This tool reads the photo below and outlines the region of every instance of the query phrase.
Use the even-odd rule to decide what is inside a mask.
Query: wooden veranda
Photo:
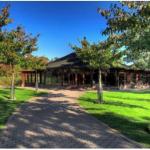
[[[58,86],[68,86],[81,87],[79,86],[85,87],[89,86],[91,87],[95,86],[98,82],[98,70],[94,70],[90,69],[87,65],[77,58],[75,53],[72,53],[55,61],[54,62],[50,62],[45,70],[29,71],[22,71],[22,86],[33,86],[35,85],[36,77],[36,71],[39,84],[40,87],[48,87],[53,85]],[[138,70],[127,68],[111,68],[107,70],[102,70],[102,82],[104,87],[125,88],[136,88],[149,87],[150,85],[150,71],[148,70]]]

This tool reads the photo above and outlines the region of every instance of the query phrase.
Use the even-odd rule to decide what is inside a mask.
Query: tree
[[[0,11],[0,41],[2,41],[2,28],[11,22],[13,21],[11,20],[13,19],[9,18],[9,6],[5,6],[7,7],[3,7]],[[6,76],[6,71],[10,70],[8,68],[8,66],[4,65],[6,64],[3,64],[2,60],[1,49],[0,50],[0,64],[1,62],[0,71],[0,75],[4,75],[5,74]]]
[[[98,95],[98,102],[101,103],[103,102],[103,95],[102,78],[102,70],[107,69],[111,66],[115,65],[116,62],[120,60],[121,56],[119,51],[113,51],[109,46],[108,48],[105,42],[103,42],[96,44],[90,44],[84,37],[84,39],[80,41],[81,47],[73,46],[72,47],[75,51],[78,57],[90,67],[94,69],[98,69],[99,71],[99,79],[97,91]]]
[[[11,99],[15,99],[15,74],[16,72],[15,67],[18,65],[20,65],[26,56],[26,55],[30,54],[34,51],[37,50],[37,44],[36,46],[37,41],[37,37],[38,36],[34,37],[30,34],[27,34],[23,28],[21,27],[17,27],[16,29],[9,31],[11,32],[5,31],[1,32],[0,50],[2,62],[5,64],[10,65],[11,71],[11,77],[12,75],[11,84]]]
[[[30,69],[35,70],[36,72],[36,77],[35,88],[37,93],[38,91],[38,86],[39,88],[38,83],[38,72],[37,71],[40,70],[45,69],[49,61],[49,59],[48,58],[43,56],[39,57],[34,56],[32,55],[28,55],[25,59],[23,67],[27,69],[27,68]]]
[[[133,65],[131,65],[135,68],[144,69],[142,68],[147,69],[149,70],[150,68],[150,52],[146,52],[142,54],[141,53],[141,57],[137,59],[134,59],[133,61]]]
[[[11,20],[13,19],[9,18],[9,6],[7,6],[3,8],[0,10],[0,33],[2,30],[2,28],[11,22],[13,21]]]
[[[149,50],[150,44],[150,2],[148,1],[135,2],[127,1],[126,2],[122,2],[118,4],[112,4],[109,9],[100,9],[98,10],[102,16],[104,16],[107,22],[107,26],[103,32],[101,33],[104,35],[108,36],[107,41],[109,41],[109,43],[113,42],[117,47],[124,47],[126,55],[130,61],[131,62],[136,62],[145,52],[144,56],[147,52],[150,52],[150,48]]]

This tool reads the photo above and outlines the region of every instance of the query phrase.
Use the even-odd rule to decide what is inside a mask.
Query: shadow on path
[[[23,147],[34,148],[97,148],[95,147],[104,148],[135,148],[140,146],[132,142],[98,121],[98,120],[84,112],[73,99],[76,99],[77,96],[70,94],[67,95],[60,92],[56,92],[54,93],[52,92],[49,94],[49,98],[44,97],[40,98],[35,101],[25,104],[20,107],[20,110],[10,117],[7,124],[7,128],[2,134],[0,138],[0,147],[7,148],[19,148]]]

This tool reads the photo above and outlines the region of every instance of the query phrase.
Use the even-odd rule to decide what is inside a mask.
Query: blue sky
[[[26,31],[35,35],[39,33],[40,35],[38,42],[38,51],[33,54],[40,56],[45,56],[49,58],[60,57],[72,52],[72,50],[69,45],[69,43],[74,44],[78,44],[78,40],[86,36],[89,41],[93,42],[97,42],[106,38],[101,35],[101,31],[106,27],[106,22],[101,15],[97,13],[97,8],[101,7],[102,8],[108,8],[111,2],[73,2],[59,2],[55,1],[55,2],[49,1],[51,2],[0,2],[2,6],[6,4],[11,4],[10,12],[10,16],[13,18],[14,22],[6,27],[10,29],[15,27],[18,25],[22,25]]]

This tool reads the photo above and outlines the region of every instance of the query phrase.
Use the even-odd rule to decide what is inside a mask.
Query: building
[[[75,53],[70,53],[72,54],[67,55],[52,62],[50,62],[45,70],[39,70],[37,71],[38,75],[39,86],[42,87],[58,86],[71,87],[95,87],[98,82],[98,70],[93,70],[90,68],[78,58],[77,57]],[[102,70],[102,77],[103,87],[108,88],[106,87],[117,88],[145,88],[150,87],[150,70],[138,70],[132,69],[125,67],[121,67],[123,68],[111,68],[107,70]],[[34,71],[22,71],[22,86],[33,86],[35,85],[35,81],[36,75],[35,77],[36,72]]]

